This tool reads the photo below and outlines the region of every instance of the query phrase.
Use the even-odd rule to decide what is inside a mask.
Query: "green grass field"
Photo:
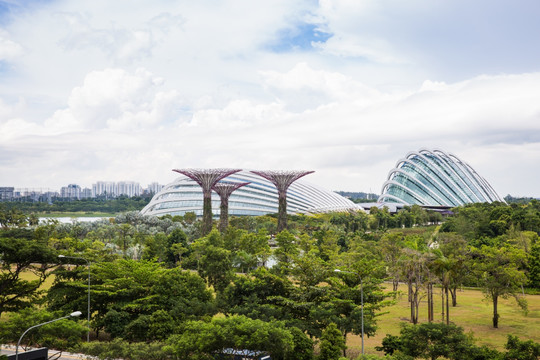
[[[477,345],[487,345],[500,351],[504,349],[509,334],[517,336],[522,340],[532,340],[540,343],[540,295],[526,295],[529,310],[526,316],[513,299],[499,299],[499,329],[492,328],[492,304],[484,298],[481,290],[466,290],[458,291],[457,299],[458,307],[450,307],[450,321],[459,326],[464,328],[465,332],[473,332]],[[399,335],[400,323],[410,321],[410,309],[407,301],[406,286],[402,285],[399,289],[403,294],[394,305],[385,309],[387,313],[380,316],[378,320],[379,329],[374,337],[364,339],[366,354],[382,354],[375,351],[375,346],[380,346],[382,341],[386,334]],[[347,340],[348,350],[348,356],[360,354],[361,346],[361,337],[356,335],[349,335]],[[434,298],[435,304],[435,321],[442,322],[440,289],[436,289]],[[427,322],[427,303],[424,298],[419,307],[419,323]]]

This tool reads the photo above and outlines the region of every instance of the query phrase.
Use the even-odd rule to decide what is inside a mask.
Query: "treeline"
[[[413,205],[392,216],[386,209],[372,208],[371,213],[338,213],[289,217],[289,230],[276,233],[276,216],[232,217],[227,231],[222,234],[215,230],[202,238],[199,223],[193,215],[157,218],[130,212],[106,220],[60,224],[53,220],[29,227],[27,222],[5,224],[0,234],[1,276],[0,313],[0,341],[13,344],[29,324],[37,324],[80,309],[83,320],[60,322],[44,327],[23,341],[29,345],[69,348],[102,358],[151,359],[211,359],[218,355],[231,356],[228,349],[261,351],[275,359],[337,359],[342,356],[355,356],[345,347],[349,334],[372,336],[377,333],[377,318],[394,300],[395,292],[383,291],[383,281],[406,284],[411,317],[399,336],[387,336],[380,347],[387,359],[444,358],[453,359],[535,359],[540,349],[537,343],[509,337],[506,352],[476,346],[473,340],[451,322],[452,307],[459,302],[457,287],[471,285],[483,289],[494,310],[493,327],[506,320],[497,313],[497,299],[512,295],[523,309],[528,306],[523,291],[539,289],[540,245],[537,232],[530,230],[540,216],[536,202],[525,205],[480,204],[454,209],[454,215],[441,225],[442,217]],[[434,292],[442,293],[446,304],[442,318],[435,318],[432,308],[420,304],[423,298],[431,305]],[[88,270],[91,274],[91,342],[85,344]],[[52,286],[45,291],[38,290],[50,274],[56,274]],[[418,313],[426,311],[429,323],[418,324]],[[414,338],[426,339],[426,347],[414,346]],[[34,273],[31,279],[22,274]]]
[[[139,211],[150,202],[152,196],[143,196],[133,197],[121,196],[113,199],[109,199],[93,198],[77,200],[58,200],[51,203],[43,202],[21,202],[17,201],[5,202],[0,203],[1,206],[7,209],[17,209],[25,213],[35,213],[66,212],[94,212],[117,213],[132,211]]]

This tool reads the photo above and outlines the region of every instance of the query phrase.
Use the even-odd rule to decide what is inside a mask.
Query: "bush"
[[[145,343],[144,342],[130,343],[120,338],[117,338],[110,342],[98,342],[82,343],[77,347],[76,351],[89,355],[97,357],[102,360],[124,359],[125,360],[161,360],[170,358],[171,354],[164,349],[164,344],[159,342]]]
[[[85,338],[88,328],[79,321],[74,321],[74,319],[64,319],[47,324],[36,328],[29,331],[22,340],[23,345],[40,347],[44,346],[61,350],[65,350],[74,347]],[[61,313],[34,309],[25,309],[17,313],[13,313],[10,317],[8,321],[0,322],[0,340],[4,343],[16,343],[21,335],[31,326],[44,323],[61,317],[66,315]]]

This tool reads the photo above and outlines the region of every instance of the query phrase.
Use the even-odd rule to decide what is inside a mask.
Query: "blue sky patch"
[[[333,35],[328,33],[321,31],[319,27],[313,24],[302,23],[295,26],[297,27],[283,29],[278,31],[276,40],[268,45],[269,49],[275,52],[280,53],[291,51],[304,50],[309,50],[313,48],[312,43],[315,42],[325,42]]]
[[[29,9],[35,7],[42,6],[55,1],[56,0],[0,0],[0,25],[8,23],[12,17]]]

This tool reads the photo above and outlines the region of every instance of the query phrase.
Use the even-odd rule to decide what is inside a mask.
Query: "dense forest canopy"
[[[26,201],[20,201],[0,202],[0,206],[9,209],[17,209],[26,213],[72,212],[94,212],[117,213],[131,211],[139,211],[150,202],[152,195],[134,197],[120,196],[114,199],[96,198],[92,198],[77,200],[61,199],[50,203],[46,202]]]
[[[436,358],[515,359],[514,354],[529,354],[533,360],[540,350],[540,345],[529,339],[509,338],[505,351],[476,346],[472,338],[452,322],[452,315],[460,301],[458,289],[464,285],[482,289],[493,310],[492,327],[497,328],[506,321],[498,310],[499,299],[510,297],[515,299],[516,308],[528,311],[527,294],[540,292],[540,202],[533,200],[525,204],[473,204],[453,209],[449,217],[414,206],[407,207],[395,214],[373,207],[369,214],[360,212],[289,216],[288,229],[277,234],[277,216],[232,217],[228,228],[222,234],[216,229],[202,237],[200,223],[192,212],[182,216],[147,217],[135,212],[127,212],[100,221],[62,224],[52,219],[37,223],[35,216],[17,208],[0,204],[0,255],[2,270],[0,280],[0,338],[3,343],[14,343],[27,325],[47,321],[77,309],[84,312],[79,321],[62,321],[54,326],[46,326],[25,339],[25,344],[71,349],[104,358],[149,359],[210,359],[228,349],[247,349],[269,354],[275,359],[336,359],[350,354],[346,344],[351,334],[371,337],[379,332],[378,317],[397,300],[399,284],[405,285],[410,315],[399,336],[386,336],[378,350],[390,359]],[[89,274],[91,278],[90,344],[85,342]],[[434,293],[442,297],[444,304],[442,318],[433,312]],[[423,337],[434,347],[414,348],[412,339]],[[428,313],[428,323],[419,322],[419,312]],[[385,290],[385,282],[392,284],[390,291]]]

